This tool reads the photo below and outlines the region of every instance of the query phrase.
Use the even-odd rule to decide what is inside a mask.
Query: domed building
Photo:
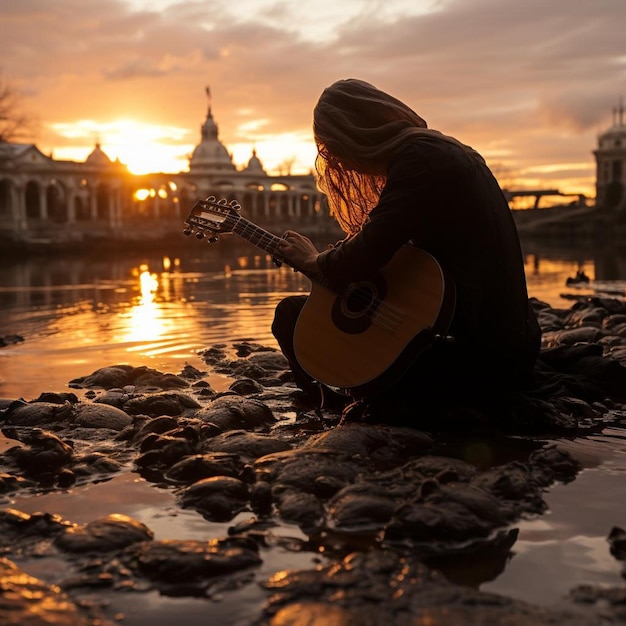
[[[218,127],[213,118],[210,104],[206,119],[201,128],[201,141],[194,150],[190,159],[190,171],[198,172],[203,171],[208,174],[222,171],[231,172],[236,170],[235,166],[232,161],[232,157],[229,153],[224,145],[219,141],[218,134]]]
[[[221,142],[209,99],[206,118],[200,128],[200,141],[189,158],[189,170],[173,174],[158,172],[141,175],[132,175],[119,159],[111,160],[98,141],[84,162],[58,160],[41,152],[35,145],[0,142],[0,241],[32,243],[132,239],[150,240],[180,232],[188,212],[198,200],[211,196],[229,201],[236,200],[241,206],[241,214],[260,226],[280,233],[287,225],[296,226],[304,232],[326,230],[335,224],[329,215],[324,195],[317,189],[315,175],[271,175],[267,173],[255,149],[246,165],[238,170],[227,147]]]
[[[598,147],[594,152],[597,166],[596,183],[596,206],[608,209],[623,209],[626,202],[624,191],[626,184],[626,126],[624,122],[624,108],[622,102],[613,110],[613,125],[598,137]]]
[[[313,226],[320,220],[328,219],[325,197],[317,188],[314,173],[302,175],[283,174],[277,175],[268,175],[254,147],[246,167],[237,169],[227,148],[219,139],[219,128],[213,116],[210,91],[207,87],[206,91],[209,102],[205,122],[201,125],[201,141],[194,149],[189,161],[189,171],[179,173],[175,178],[182,211],[188,211],[198,199],[214,196],[218,199],[237,200],[241,205],[242,215],[262,225],[293,223],[304,227]]]

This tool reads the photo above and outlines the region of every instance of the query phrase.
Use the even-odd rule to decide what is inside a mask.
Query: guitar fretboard
[[[280,238],[265,230],[242,217],[228,216],[227,221],[232,220],[232,228],[234,232],[257,247],[275,257],[279,253]]]

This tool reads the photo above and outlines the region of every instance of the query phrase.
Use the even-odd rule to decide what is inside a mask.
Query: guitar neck
[[[233,217],[232,230],[241,237],[258,248],[268,253],[281,262],[285,263],[294,269],[298,269],[283,259],[280,253],[280,246],[281,238],[256,225],[250,221],[240,216]]]

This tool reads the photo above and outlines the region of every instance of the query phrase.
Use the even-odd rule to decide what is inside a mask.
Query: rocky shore
[[[114,598],[154,590],[166,596],[215,600],[247,585],[261,586],[266,598],[254,621],[258,626],[420,624],[592,625],[626,623],[626,585],[614,588],[577,587],[553,610],[477,590],[482,581],[493,579],[505,566],[516,537],[515,522],[546,513],[545,493],[556,483],[574,480],[581,466],[558,442],[559,437],[597,433],[609,427],[626,428],[626,303],[591,297],[562,310],[534,301],[544,335],[536,386],[491,416],[460,408],[440,415],[424,415],[416,398],[413,427],[394,426],[393,409],[368,421],[342,422],[340,412],[304,406],[282,354],[248,339],[211,347],[201,353],[207,369],[188,366],[177,374],[113,364],[69,382],[69,388],[30,399],[0,398],[0,422],[3,435],[14,443],[0,457],[0,492],[6,496],[28,492],[60,493],[131,472],[171,490],[180,509],[194,510],[207,522],[233,523],[226,534],[197,541],[175,538],[157,540],[148,525],[115,511],[82,525],[48,510],[30,514],[6,506],[0,510],[0,623],[7,626],[127,624]],[[497,443],[514,435],[524,453],[514,460],[485,462],[464,456],[458,443],[478,433]],[[260,564],[276,549],[319,555],[319,566],[258,577]],[[626,561],[624,517],[607,522],[607,547],[616,560]],[[215,392],[207,378],[215,372],[233,379],[227,392]],[[275,529],[286,524],[298,528],[303,538],[287,538]],[[36,577],[29,573],[34,562],[48,575]],[[106,593],[108,602],[93,600]]]

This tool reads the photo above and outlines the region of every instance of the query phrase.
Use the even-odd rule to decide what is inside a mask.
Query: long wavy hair
[[[406,104],[366,82],[355,79],[345,79],[336,82],[324,90],[315,107],[313,115],[313,130],[318,152],[315,165],[320,189],[326,194],[331,213],[345,232],[351,235],[356,234],[361,228],[372,208],[377,204],[382,190],[386,182],[387,164],[399,147],[410,137],[417,136],[425,140],[447,141],[463,148],[467,153],[483,162],[481,157],[473,149],[437,131],[428,129],[425,121]]]

